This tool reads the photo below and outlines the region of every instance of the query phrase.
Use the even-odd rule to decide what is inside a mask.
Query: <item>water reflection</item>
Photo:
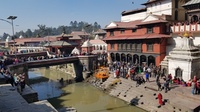
[[[66,73],[59,72],[54,70],[54,71],[46,69],[40,69],[38,72],[38,70],[35,72],[39,73],[39,72],[45,77],[49,78],[49,81],[35,84],[31,85],[34,90],[38,91],[39,98],[40,100],[49,99],[48,101],[56,108],[68,107],[71,106],[76,108],[78,112],[144,112],[144,111],[140,109],[133,106],[128,105],[123,101],[112,97],[106,94],[94,87],[86,83],[82,83],[66,84],[62,88],[58,79],[64,78],[63,79],[64,81],[70,78]]]

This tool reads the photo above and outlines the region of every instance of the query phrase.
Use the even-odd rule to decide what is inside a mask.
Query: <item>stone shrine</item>
[[[169,56],[167,56],[168,64],[168,73],[171,73],[173,77],[175,76],[181,78],[185,81],[187,81],[191,79],[195,76],[198,78],[200,78],[200,52],[198,48],[194,46],[193,42],[193,38],[191,37],[186,33],[182,36],[184,37],[180,37],[176,38],[179,39],[176,44],[176,46],[169,54]]]

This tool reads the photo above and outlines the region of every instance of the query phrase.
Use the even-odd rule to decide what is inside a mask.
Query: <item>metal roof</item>
[[[199,4],[200,2],[200,0],[190,0],[190,1],[183,5],[184,6],[192,5],[195,4]]]

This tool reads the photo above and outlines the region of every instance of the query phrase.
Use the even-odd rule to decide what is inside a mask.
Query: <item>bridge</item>
[[[83,79],[83,66],[85,66],[88,72],[89,71],[94,71],[97,67],[98,64],[97,59],[97,55],[82,55],[78,56],[67,57],[57,58],[47,59],[39,60],[29,61],[22,63],[10,65],[9,64],[8,68],[11,73],[15,73],[19,74],[26,73],[26,80],[28,83],[28,69],[32,68],[36,68],[45,67],[51,66],[64,64],[73,63],[75,71],[76,76],[76,80],[78,81],[82,81]],[[32,54],[27,53],[25,54],[20,54],[20,56],[38,56],[38,54],[39,54],[42,56],[41,54],[43,53],[31,53]]]
[[[43,51],[45,52],[37,52],[23,53],[14,54],[6,55],[6,56],[10,58],[13,58],[18,57],[16,58],[24,57],[28,57],[26,58],[31,57],[44,56],[48,56],[48,55],[47,51]]]

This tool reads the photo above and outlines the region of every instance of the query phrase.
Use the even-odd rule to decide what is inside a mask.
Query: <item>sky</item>
[[[36,25],[46,25],[46,27],[54,27],[63,26],[61,25],[69,26],[71,21],[83,22],[87,22],[90,24],[94,24],[92,23],[96,22],[101,25],[102,28],[106,28],[104,27],[109,24],[113,21],[120,21],[121,17],[121,12],[126,11],[133,10],[135,9],[145,7],[141,4],[146,2],[148,0],[0,0],[0,19],[2,19],[10,21],[11,20],[6,19],[10,16],[17,16],[17,18],[13,21],[14,27],[14,32],[18,32],[23,30],[24,32],[28,29],[31,29],[33,31],[39,27]],[[12,25],[4,21],[0,20],[0,35],[3,35],[4,32],[9,34],[12,35]]]

